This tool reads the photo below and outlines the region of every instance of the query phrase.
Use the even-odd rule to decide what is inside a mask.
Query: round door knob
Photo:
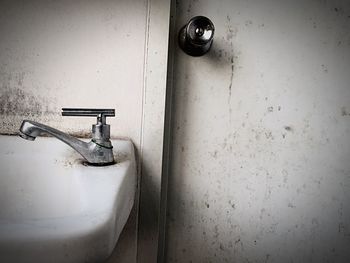
[[[202,16],[196,16],[191,19],[186,25],[182,27],[179,33],[179,44],[183,51],[188,54],[192,56],[202,56],[210,50],[213,40],[214,32],[215,28],[211,20],[206,17]]]

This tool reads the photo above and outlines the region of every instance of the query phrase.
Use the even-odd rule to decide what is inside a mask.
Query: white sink
[[[49,262],[56,263],[102,262],[110,255],[127,220],[134,202],[136,183],[136,172],[134,152],[132,142],[124,140],[112,140],[115,152],[117,164],[103,167],[97,167],[84,165],[82,157],[71,148],[55,138],[48,138],[38,137],[34,142],[24,140],[15,136],[0,136],[0,262],[8,263],[25,262],[32,263]]]

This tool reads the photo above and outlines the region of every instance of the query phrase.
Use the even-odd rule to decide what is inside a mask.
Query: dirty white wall
[[[350,47],[350,1],[302,0],[279,1],[269,0],[257,1],[237,0],[177,0],[176,23],[177,31],[194,15],[206,15],[212,20],[216,28],[212,50],[204,57],[192,58],[176,48],[173,81],[174,105],[172,167],[169,176],[166,262],[350,262]]]
[[[147,4],[146,0],[129,1],[125,0],[83,1],[52,1],[42,0],[26,1],[22,0],[8,1],[1,0],[0,5],[0,105],[0,133],[13,133],[17,131],[21,122],[25,118],[39,121],[60,129],[84,136],[91,131],[91,125],[95,122],[94,118],[68,117],[60,117],[61,107],[99,107],[116,109],[116,118],[110,118],[106,121],[111,124],[111,135],[116,136],[129,136],[138,147],[140,143],[144,57]]]

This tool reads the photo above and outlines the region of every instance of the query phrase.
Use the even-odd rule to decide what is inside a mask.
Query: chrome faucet
[[[115,109],[93,109],[71,108],[62,108],[62,116],[90,116],[97,117],[97,123],[92,125],[92,138],[90,142],[84,142],[63,132],[43,124],[34,121],[24,120],[20,128],[19,135],[23,138],[29,140],[34,141],[36,137],[42,134],[48,134],[53,136],[72,147],[75,150],[91,164],[100,165],[106,165],[115,163],[114,162],[112,147],[113,148],[110,138],[110,125],[106,124],[106,117],[115,117]]]

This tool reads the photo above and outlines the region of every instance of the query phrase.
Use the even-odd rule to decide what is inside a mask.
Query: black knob
[[[211,20],[206,17],[202,16],[196,16],[191,19],[186,25],[182,27],[179,33],[179,44],[183,51],[189,55],[194,56],[202,56],[210,50],[213,40],[214,32],[215,28]]]

